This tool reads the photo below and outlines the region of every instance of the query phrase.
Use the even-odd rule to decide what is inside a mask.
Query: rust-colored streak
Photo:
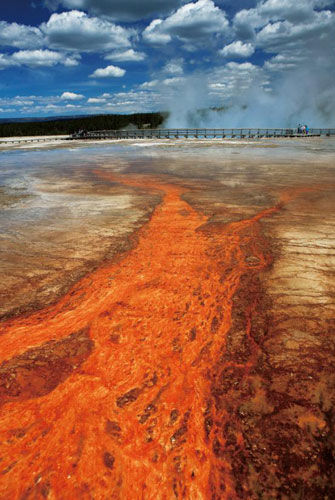
[[[180,499],[237,498],[233,463],[222,451],[227,444],[218,429],[224,426],[228,413],[222,402],[223,393],[252,366],[254,347],[251,340],[237,359],[222,358],[227,334],[231,328],[234,297],[244,275],[255,275],[269,264],[271,257],[260,231],[259,219],[279,211],[279,205],[268,209],[249,219],[223,226],[206,225],[207,219],[181,199],[184,188],[141,176],[113,178],[127,185],[158,191],[164,197],[149,222],[140,232],[137,246],[119,262],[101,268],[82,280],[54,306],[28,317],[15,319],[3,324],[0,348],[3,363],[1,371],[6,374],[3,391],[4,397],[0,420],[0,450],[2,477],[0,484],[0,498],[101,499]],[[78,350],[77,338],[73,352],[64,345],[69,331],[84,329],[89,325],[90,341],[84,340],[83,350]],[[219,375],[216,363],[225,363],[225,384],[214,382]],[[12,384],[18,383],[21,392],[9,392]],[[113,179],[108,173],[96,172],[103,177]],[[52,347],[52,356],[43,354]],[[242,444],[241,434],[236,439]]]

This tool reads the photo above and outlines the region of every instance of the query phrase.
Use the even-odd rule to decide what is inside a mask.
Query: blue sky
[[[127,113],[144,111],[171,110],[174,115],[178,114],[181,125],[191,109],[225,106],[235,110],[235,116],[248,107],[254,114],[256,102],[258,113],[269,121],[269,114],[276,115],[282,121],[281,113],[300,113],[308,119],[316,117],[320,125],[331,121],[335,110],[334,82],[335,78],[335,0],[329,0],[181,0],[13,0],[0,2],[0,117],[47,116],[99,113]],[[302,113],[307,100],[309,111]]]

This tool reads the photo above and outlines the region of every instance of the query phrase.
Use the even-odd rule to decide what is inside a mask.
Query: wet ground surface
[[[0,397],[0,498],[35,499],[250,499],[290,498],[327,499],[335,497],[334,443],[335,355],[334,316],[335,210],[335,143],[330,139],[286,141],[188,141],[121,143],[111,146],[3,153],[0,181],[1,252]]]

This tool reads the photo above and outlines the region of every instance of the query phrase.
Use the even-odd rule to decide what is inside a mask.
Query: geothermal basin
[[[331,138],[306,139],[129,141],[29,147],[0,151],[0,299],[0,499],[100,500],[241,499],[330,499],[335,497],[335,341],[334,330],[335,306],[335,140]]]

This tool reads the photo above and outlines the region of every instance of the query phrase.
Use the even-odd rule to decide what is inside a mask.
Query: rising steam
[[[199,127],[220,128],[243,127],[296,127],[298,123],[306,123],[311,127],[335,127],[335,66],[329,57],[311,58],[311,62],[284,73],[268,74],[269,86],[264,86],[262,81],[252,81],[247,88],[237,80],[232,96],[223,95],[215,101],[210,93],[210,75],[189,76],[176,92],[169,104],[170,116],[166,125],[170,127]]]

